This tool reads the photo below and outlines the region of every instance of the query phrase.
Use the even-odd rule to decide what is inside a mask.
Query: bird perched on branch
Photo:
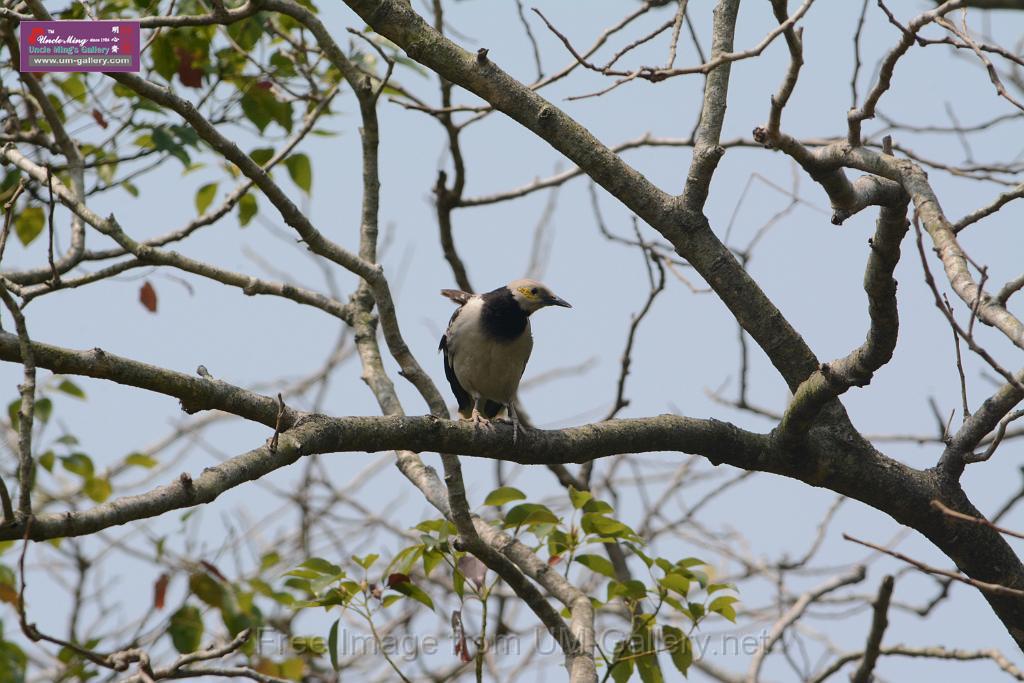
[[[514,429],[513,443],[519,430],[519,423],[514,404],[514,399],[533,346],[529,315],[546,306],[572,307],[569,303],[554,294],[542,283],[529,279],[520,279],[483,294],[472,294],[458,290],[442,289],[441,294],[459,304],[440,342],[439,350],[443,352],[445,373],[458,402],[460,415],[479,425],[487,423],[506,407]]]

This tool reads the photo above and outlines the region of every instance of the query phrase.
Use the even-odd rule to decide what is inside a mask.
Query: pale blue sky
[[[187,276],[192,292],[162,271],[147,275],[159,292],[160,312],[152,316],[137,303],[138,274],[36,300],[27,310],[30,333],[38,340],[75,348],[95,347],[187,373],[202,363],[216,376],[242,385],[308,372],[319,364],[339,334],[337,321],[308,308],[267,297],[255,298]],[[523,400],[537,424],[555,426],[594,420],[611,404],[628,317],[642,305],[648,285],[640,256],[598,237],[584,178],[563,186],[553,218],[554,239],[544,280],[575,308],[542,312],[534,318],[535,349],[526,377],[595,356],[591,371],[524,393]],[[409,346],[438,382],[444,381],[435,343],[452,310],[436,291],[454,284],[438,246],[431,192],[439,163],[445,163],[443,130],[425,115],[381,102],[381,222],[393,239],[383,263],[395,282],[398,310]],[[845,354],[863,340],[868,317],[861,279],[875,212],[867,210],[837,229],[823,212],[799,206],[763,240],[750,271],[823,361]],[[694,295],[670,277],[670,288],[657,302],[637,341],[623,416],[642,416],[677,409],[687,415],[725,419],[765,431],[770,423],[711,404],[704,391],[736,376],[738,351],[734,321],[714,295]],[[867,388],[851,390],[843,399],[856,425],[866,433],[935,431],[926,398],[933,394],[946,413],[960,404],[951,335],[922,280],[916,248],[908,237],[897,273],[902,328],[896,355]],[[697,77],[630,84],[600,99],[564,100],[607,85],[599,76],[580,70],[543,93],[610,145],[642,135],[687,136],[693,128],[703,82]],[[782,122],[797,137],[843,136],[850,95],[852,31],[861,3],[820,0],[804,20],[806,67]],[[946,102],[966,125],[1009,111],[977,64],[942,47],[912,48],[879,108],[891,118],[923,124],[948,124]],[[755,555],[801,554],[833,494],[762,474],[707,508],[704,518],[741,531]],[[101,466],[157,440],[181,417],[174,400],[97,381],[82,381],[90,400],[57,399],[57,414]],[[356,106],[347,92],[323,127],[342,132],[338,138],[309,138],[300,148],[313,158],[314,178],[308,213],[321,231],[348,247],[357,243],[360,184]],[[546,192],[512,202],[455,212],[455,237],[475,286],[487,290],[523,274]],[[555,151],[507,118],[495,114],[463,134],[468,170],[467,197],[509,189],[568,165]],[[91,204],[100,215],[112,212],[135,239],[166,232],[193,217],[195,188],[223,175],[215,165],[183,177],[176,161],[139,183],[141,198],[111,192]],[[1019,661],[1014,644],[979,595],[957,586],[954,598],[925,621],[892,611],[891,643],[997,648]],[[242,249],[249,248],[305,284],[322,287],[321,273],[304,254],[255,223],[243,231],[230,219],[196,234],[180,250],[225,267],[261,274]],[[511,2],[448,2],[451,24],[516,77],[532,79],[534,64]],[[760,58],[734,64],[724,138],[746,137],[763,119],[789,59],[781,40]],[[789,187],[792,164],[780,154],[754,149],[731,149],[721,161],[706,209],[712,225],[721,236],[752,170]],[[963,233],[963,244],[999,284],[1017,274],[1021,263],[1020,205],[1013,205]],[[839,565],[865,556],[839,537],[843,531],[884,543],[900,530],[895,521],[852,501],[840,513],[820,557]],[[1007,443],[992,462],[971,467],[963,481],[980,509],[989,513],[1020,486],[1019,446]],[[578,45],[587,45],[633,3],[594,0],[587,3],[533,2]],[[626,152],[626,159],[663,188],[679,191],[690,159],[688,149],[662,148]],[[402,497],[397,520],[412,525],[427,507],[398,472],[388,467],[365,487],[362,498],[372,505]],[[330,414],[373,414],[377,407],[353,363],[339,369],[325,404]],[[732,244],[742,246],[788,199],[756,182],[736,216]],[[231,492],[203,510],[204,542],[213,550],[222,536],[221,518],[241,506],[260,516],[264,490],[252,483]],[[1000,188],[930,173],[947,215],[953,219],[993,198]],[[939,665],[882,660],[877,672],[887,679],[992,675],[991,663]],[[899,36],[872,3],[864,30],[862,95],[880,56]],[[1020,155],[1021,124],[1014,121],[971,140],[977,160],[1002,160]],[[752,401],[779,409],[786,399],[786,388],[759,351],[754,351]],[[209,441],[230,455],[249,450],[268,436],[264,427],[233,423],[212,429]],[[953,137],[897,134],[897,141],[931,158],[958,163],[964,152]],[[744,3],[738,24],[737,47],[755,45],[772,24],[769,3]],[[149,601],[152,567],[133,575],[130,563],[107,570],[119,576],[127,605]],[[557,494],[558,486],[546,469],[515,467],[515,483],[536,498]],[[531,17],[548,73],[569,63],[564,47]],[[838,623],[833,637],[850,649],[862,647],[869,614]],[[885,451],[919,468],[935,464],[936,447],[885,446]],[[493,464],[466,460],[472,504],[485,495]],[[932,580],[908,575],[897,584],[897,597],[914,603],[933,593]],[[325,457],[340,480],[380,455],[342,454]],[[361,22],[337,2],[321,10],[336,36]],[[932,564],[950,565],[940,553],[912,533],[900,549]],[[630,229],[630,214],[600,191],[606,221],[620,235]],[[437,84],[407,70],[396,72],[402,83],[434,103]],[[1001,337],[983,330],[985,345],[1012,368],[1020,358]],[[968,356],[969,392],[974,406],[991,390]],[[12,243],[5,265],[40,263],[40,243],[26,251]],[[1023,24],[1009,14],[993,24],[998,36],[1012,46]],[[820,209],[828,209],[824,193],[802,174],[799,195]],[[708,49],[709,2],[693,2],[690,8]],[[873,566],[861,592],[874,592],[883,573],[900,567],[885,560]],[[626,60],[630,64],[663,60],[664,40]],[[178,528],[178,513],[140,524],[152,533]],[[424,405],[407,385],[399,384],[407,412],[423,413]],[[0,376],[13,399],[21,368],[3,365]],[[197,474],[212,458],[197,448],[182,465]],[[32,615],[44,628],[64,621],[63,608]],[[630,38],[668,18],[663,10],[640,21]],[[896,8],[904,20],[928,4],[913,1]],[[278,485],[294,481],[295,467],[267,478]],[[694,64],[692,44],[682,40],[679,61]],[[262,145],[249,134],[234,132],[243,149]],[[1004,519],[1007,526],[1024,527],[1024,511]],[[715,664],[744,670],[747,660],[723,659]],[[355,280],[341,271],[337,280],[347,293]],[[788,670],[772,662],[773,677],[785,679]],[[688,551],[682,547],[657,547],[668,556]],[[456,89],[457,102],[476,102]],[[104,243],[90,231],[90,246]]]

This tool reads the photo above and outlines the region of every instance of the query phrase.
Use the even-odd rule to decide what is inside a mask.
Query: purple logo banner
[[[140,70],[140,22],[112,20],[54,20],[50,21],[21,21],[20,26],[20,71],[25,72],[136,72]]]

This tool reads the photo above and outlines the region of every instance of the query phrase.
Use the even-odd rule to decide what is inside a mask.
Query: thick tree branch
[[[696,132],[692,159],[683,194],[685,204],[690,211],[701,212],[707,198],[712,176],[724,151],[719,142],[726,111],[731,63],[725,60],[709,72],[705,81],[703,102],[700,119]],[[721,0],[714,10],[712,53],[712,63],[732,51],[739,4],[739,0]]]
[[[778,436],[783,439],[800,438],[827,402],[855,386],[863,387],[869,384],[875,372],[891,360],[897,341],[899,322],[896,289],[897,285],[893,273],[900,257],[900,245],[908,229],[905,200],[891,207],[883,206],[880,211],[875,236],[869,240],[870,253],[864,275],[864,289],[868,296],[870,325],[865,341],[844,358],[823,365],[798,388],[777,430]]]

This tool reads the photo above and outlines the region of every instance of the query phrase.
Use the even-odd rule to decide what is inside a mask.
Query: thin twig
[[[1024,539],[1024,533],[1000,527],[986,519],[965,514],[952,509],[945,505],[940,501],[936,499],[931,501],[931,506],[941,512],[945,515],[952,518],[988,527],[1002,534],[1018,538]]]
[[[847,540],[864,546],[888,555],[905,562],[926,573],[941,576],[973,586],[984,592],[1005,596],[1024,598],[1024,591],[997,584],[981,581],[950,571],[934,567],[909,557],[901,553],[855,538],[844,533],[843,538]]]

